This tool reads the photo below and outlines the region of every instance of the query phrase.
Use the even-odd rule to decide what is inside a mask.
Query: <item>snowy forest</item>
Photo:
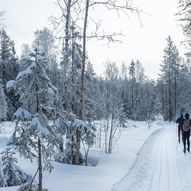
[[[175,122],[180,113],[191,112],[191,67],[190,63],[191,47],[191,29],[190,25],[191,19],[191,0],[179,0],[176,15],[177,23],[182,27],[182,31],[185,36],[185,54],[181,57],[177,47],[170,35],[166,37],[166,45],[164,49],[158,79],[152,80],[145,73],[144,64],[137,59],[130,62],[116,63],[111,60],[103,64],[104,75],[98,76],[88,55],[87,41],[92,39],[112,43],[117,42],[120,35],[119,31],[109,34],[100,31],[101,23],[92,20],[91,9],[96,9],[96,6],[101,6],[108,12],[118,12],[122,14],[139,14],[139,8],[132,6],[131,1],[108,0],[104,1],[84,0],[56,0],[59,16],[50,16],[51,28],[47,26],[34,31],[34,39],[32,44],[23,43],[21,56],[17,54],[14,41],[7,31],[6,26],[6,14],[3,9],[0,13],[0,124],[11,123],[14,127],[6,146],[2,149],[0,160],[0,187],[21,186],[17,187],[19,191],[24,190],[42,191],[47,186],[43,184],[44,173],[54,171],[52,163],[66,164],[84,166],[94,166],[89,158],[89,154],[92,148],[98,148],[107,156],[112,155],[116,144],[120,148],[119,141],[123,128],[128,128],[129,121],[146,122],[147,128],[151,129],[154,122],[161,119],[168,122]],[[35,161],[35,173],[30,175],[19,166],[17,158],[12,155]],[[95,30],[91,25],[96,25]]]

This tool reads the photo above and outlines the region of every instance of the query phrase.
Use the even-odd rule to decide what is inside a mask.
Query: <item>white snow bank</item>
[[[121,132],[121,136],[117,144],[116,143],[112,154],[106,154],[97,147],[91,148],[89,155],[89,162],[98,165],[94,167],[90,166],[87,167],[83,166],[79,166],[69,165],[58,163],[53,163],[54,167],[53,171],[51,173],[45,172],[43,178],[43,186],[51,191],[63,191],[63,189],[69,191],[110,191],[115,183],[125,176],[130,168],[133,164],[136,159],[137,154],[144,143],[151,134],[156,128],[161,127],[157,124],[150,129],[148,129],[146,122],[137,122],[129,121],[130,126],[134,128],[122,128]],[[33,175],[36,172],[37,166],[36,160],[32,163],[28,160],[21,158],[18,162],[19,166],[26,172]],[[5,146],[0,144],[0,149]],[[9,191],[15,191],[18,189],[16,188]],[[0,191],[3,190],[1,187]],[[0,141],[1,143],[1,136]],[[5,124],[8,125],[8,123]]]
[[[112,191],[157,191],[155,190],[164,191],[190,191],[191,185],[190,177],[191,171],[191,162],[190,153],[183,154],[183,144],[178,144],[177,129],[176,130],[177,125],[175,123],[161,122],[157,122],[154,124],[159,125],[164,127],[164,128],[156,130],[149,138],[145,143],[139,153],[137,158],[133,164],[124,178],[122,179],[113,187]]]
[[[97,148],[91,149],[89,156],[89,161],[98,165],[95,167],[88,166],[90,167],[67,165],[54,163],[54,168],[51,174],[46,173],[44,177],[44,184],[47,189],[48,187],[50,191],[62,191],[62,188],[72,191],[110,191],[115,183],[119,181],[128,171],[132,165],[137,156],[137,154],[145,141],[150,135],[154,130],[155,128],[148,129],[145,122],[139,122],[135,124],[137,128],[122,128],[122,134],[119,141],[114,149],[113,153],[106,155]]]
[[[10,187],[0,188],[1,191],[18,191],[16,190],[20,187],[18,186],[14,187]]]
[[[125,190],[131,191],[129,190],[133,191],[134,190],[136,185],[134,184],[141,184],[141,179],[144,177],[148,177],[148,173],[150,173],[151,172],[146,170],[151,169],[151,163],[152,157],[151,159],[149,153],[151,153],[153,147],[153,143],[158,135],[163,129],[156,129],[151,135],[143,145],[139,152],[137,153],[138,155],[136,159],[126,175],[116,184],[112,190],[113,191],[127,191]]]

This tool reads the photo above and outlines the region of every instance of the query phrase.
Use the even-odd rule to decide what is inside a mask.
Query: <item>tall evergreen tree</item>
[[[166,100],[164,104],[165,110],[166,112],[164,113],[165,117],[166,120],[167,118],[170,122],[175,117],[176,113],[176,109],[174,109],[176,106],[176,94],[177,88],[176,90],[177,84],[177,76],[179,68],[180,60],[177,48],[176,47],[171,39],[170,35],[167,39],[167,45],[165,49],[164,50],[163,62],[161,65],[161,78],[164,83],[165,87],[166,87],[164,92],[162,93],[166,94],[165,99]]]
[[[19,65],[14,46],[14,43],[7,34],[5,30],[3,28],[0,32],[0,79],[2,79],[3,88],[4,87],[5,87],[7,82],[10,80],[14,80],[16,77],[19,71]],[[8,93],[5,88],[4,89],[4,91],[7,98],[8,110],[7,117],[10,121],[13,114],[16,110],[17,109],[17,105],[18,97],[14,96],[14,95],[13,91],[12,91]]]
[[[0,77],[3,81],[3,84],[6,85],[6,83],[10,80],[11,80],[15,79],[19,71],[19,65],[17,61],[18,60],[16,56],[15,48],[14,47],[14,43],[7,34],[5,30],[3,28],[0,33]]]
[[[134,105],[134,96],[135,82],[135,64],[133,60],[132,61],[130,64],[129,69],[129,74],[131,78],[131,110],[133,113]]]
[[[53,152],[54,152],[54,146],[57,146],[58,137],[55,136],[56,131],[51,125],[50,127],[50,122],[53,118],[55,114],[56,110],[55,106],[55,102],[57,98],[57,89],[52,85],[50,80],[46,74],[46,70],[47,62],[44,53],[39,53],[37,49],[35,49],[35,52],[31,54],[31,58],[28,58],[28,62],[26,66],[25,70],[19,73],[15,81],[10,81],[6,84],[9,89],[13,87],[16,94],[20,95],[19,101],[21,106],[19,108],[14,114],[14,118],[16,122],[16,126],[11,141],[10,139],[10,144],[14,145],[17,150],[23,155],[27,158],[31,159],[36,155],[38,159],[39,185],[39,191],[42,191],[42,182],[43,166],[42,162],[44,161],[44,168],[50,170],[51,170],[50,160]]]

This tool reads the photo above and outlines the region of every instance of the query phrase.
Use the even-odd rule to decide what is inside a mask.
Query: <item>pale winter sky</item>
[[[129,12],[129,17],[121,14],[119,18],[116,13],[109,13],[102,9],[96,9],[89,13],[97,18],[98,15],[103,18],[103,25],[105,26],[105,30],[109,32],[122,32],[125,36],[120,40],[124,41],[120,44],[112,44],[109,46],[104,42],[100,42],[96,40],[90,41],[88,43],[88,52],[90,60],[94,65],[96,73],[103,74],[104,68],[104,64],[107,60],[116,62],[120,66],[123,60],[128,66],[132,59],[141,61],[145,69],[145,73],[151,78],[156,79],[159,72],[160,64],[163,58],[163,50],[166,46],[166,42],[165,38],[171,35],[172,39],[181,50],[183,53],[183,47],[180,43],[184,38],[174,15],[177,10],[177,0],[134,0],[134,4],[138,4],[146,13],[142,14],[140,18],[143,25],[142,27],[137,16]],[[48,17],[57,13],[59,10],[55,4],[55,0],[0,0],[1,10],[6,11],[6,20],[7,30],[12,39],[15,41],[17,52],[20,53],[22,43],[30,44],[34,38],[34,31],[48,25]]]

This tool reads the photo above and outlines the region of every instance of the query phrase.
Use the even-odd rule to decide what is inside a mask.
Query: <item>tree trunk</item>
[[[72,92],[77,92],[76,91],[74,87],[74,67],[75,53],[75,45],[74,44],[75,42],[74,37],[75,39],[74,34],[74,30],[72,27],[72,80],[71,78],[72,84]],[[77,114],[75,110],[75,109],[74,105],[75,107],[74,100],[74,93],[72,95],[72,101],[71,105],[72,111],[74,114]]]
[[[1,58],[0,58],[2,62],[2,76],[1,75],[0,77],[2,77],[2,80],[4,90],[4,92],[6,88],[5,84],[6,86],[5,77],[5,62],[6,58],[4,53],[2,51],[1,56]],[[1,40],[0,44],[1,42],[1,50],[5,49],[4,48],[4,45],[5,41],[4,43],[5,39],[4,36],[2,36]]]
[[[81,139],[81,131],[79,130],[77,130],[76,134],[77,132],[77,140],[76,149],[75,160],[75,164],[79,165],[80,163],[80,153]]]
[[[161,86],[161,90],[162,100],[162,111],[164,117],[165,109],[165,92],[163,88],[163,86]]]
[[[73,134],[72,136],[72,164],[75,164],[74,152],[75,146],[74,147],[75,140]]]
[[[64,64],[63,68],[64,66],[64,78],[66,78],[67,71],[69,63],[68,55],[69,45],[69,25],[70,21],[71,7],[71,1],[73,0],[68,0],[68,2],[66,6],[67,8],[66,18],[65,29],[65,45],[63,46],[64,48],[64,55],[65,53],[67,54],[62,56],[64,56],[64,63],[62,64]],[[67,108],[67,85],[65,81],[64,82],[64,93],[63,102],[63,106],[66,111]]]
[[[5,84],[6,86],[5,77],[5,64],[3,60],[2,67],[2,79],[4,91],[5,91],[6,88]]]
[[[81,76],[80,91],[80,107],[79,118],[81,119],[83,118],[83,114],[84,98],[84,79],[85,73],[86,51],[86,39],[87,23],[88,18],[89,2],[91,0],[86,0],[86,6],[85,17],[84,22],[83,37],[83,48],[82,63],[82,71]]]
[[[38,140],[38,161],[39,175],[39,183],[38,188],[39,190],[37,191],[42,191],[42,155],[41,146],[41,142],[39,138]]]
[[[66,21],[65,26],[65,48],[67,52],[69,48],[69,26],[70,20],[71,6],[71,0],[68,0],[67,7]],[[66,64],[68,64],[68,57],[66,57]]]
[[[174,88],[174,117],[176,121],[176,75],[175,75]]]
[[[169,76],[168,90],[168,97],[169,111],[169,121],[173,120],[172,119],[172,115],[171,106],[171,97],[170,84],[171,86],[170,82],[170,78]]]
[[[82,64],[82,71],[81,75],[80,90],[80,106],[79,117],[82,121],[83,120],[83,116],[84,100],[84,83],[85,69],[86,53],[86,39],[87,23],[88,18],[89,2],[91,0],[86,0],[86,6],[84,22],[83,37],[83,47]],[[80,160],[80,151],[81,135],[81,131],[79,130],[77,130],[77,140],[76,151],[77,151],[75,159],[75,164],[79,164],[80,163],[79,158]]]
[[[132,97],[131,100],[132,104],[131,107],[133,112],[134,102],[134,81],[133,83],[134,79],[132,77],[132,91],[131,89],[132,93]]]
[[[107,116],[106,121],[107,119],[106,124],[104,127],[105,135],[105,153],[109,152],[108,151],[108,133],[109,123],[109,119]]]
[[[111,125],[110,133],[109,140],[109,144],[108,153],[112,154],[111,153],[112,151],[112,141],[113,137],[112,139],[113,135],[113,125],[114,115],[112,112]]]
[[[100,124],[99,133],[99,148],[101,148],[101,143],[102,139],[101,135],[102,137],[101,129],[102,125],[101,127],[101,121],[103,120],[100,120]]]

